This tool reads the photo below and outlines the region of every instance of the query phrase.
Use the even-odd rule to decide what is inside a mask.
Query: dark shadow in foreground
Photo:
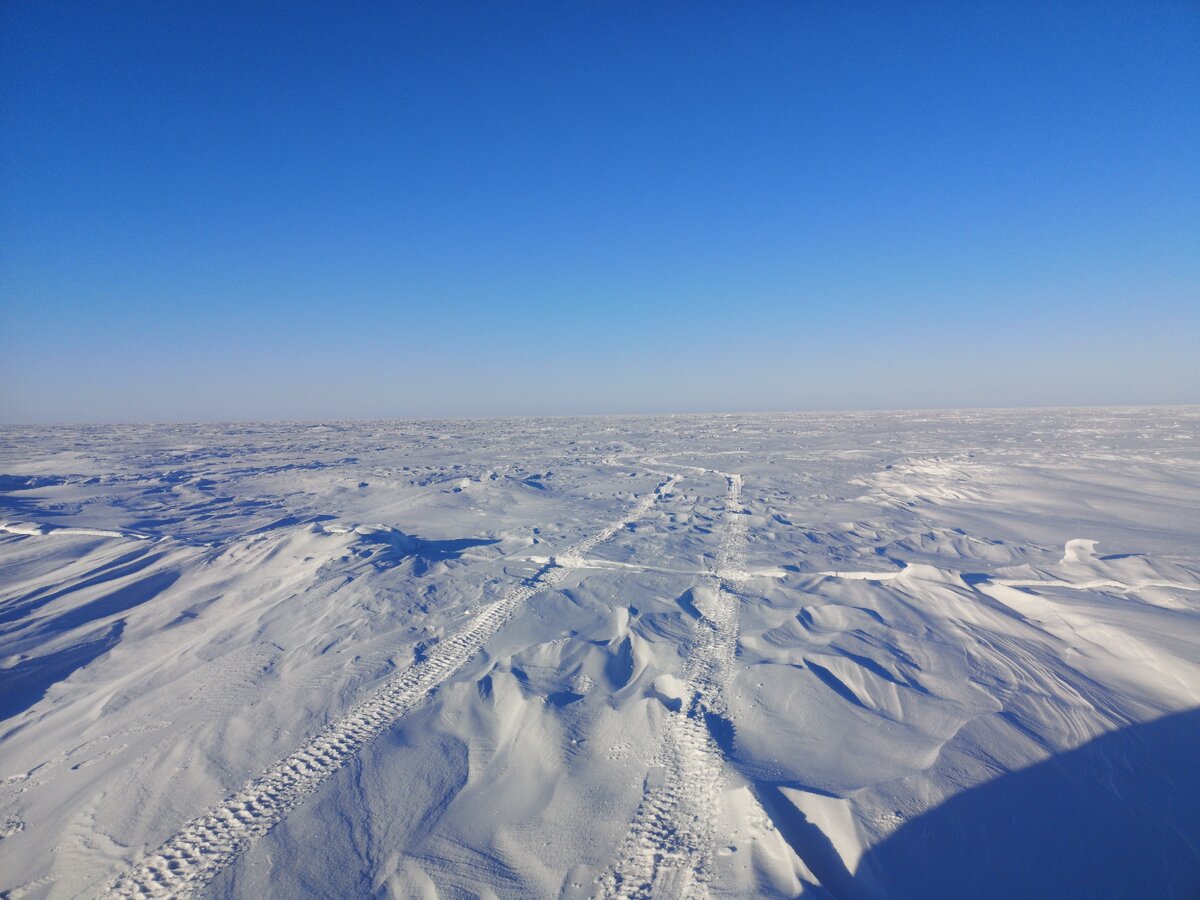
[[[855,878],[871,895],[899,898],[1084,898],[1200,898],[1200,709],[1115,731],[1041,763],[963,792],[922,816],[907,823],[865,856]]]

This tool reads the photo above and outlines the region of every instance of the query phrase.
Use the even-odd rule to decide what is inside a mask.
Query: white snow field
[[[1200,408],[640,417],[286,425],[0,428],[0,889],[5,897],[685,897],[945,898],[1200,897]]]

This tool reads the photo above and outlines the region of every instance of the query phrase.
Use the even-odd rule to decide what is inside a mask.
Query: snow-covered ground
[[[1200,882],[1200,408],[538,419],[312,425],[2,428],[0,438],[0,887],[11,897],[203,895],[249,897],[443,896],[1197,897]]]

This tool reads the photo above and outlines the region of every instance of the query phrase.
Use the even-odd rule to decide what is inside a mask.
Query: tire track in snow
[[[716,817],[726,780],[723,752],[712,736],[712,724],[727,722],[724,692],[731,679],[738,632],[737,584],[747,576],[742,566],[746,525],[741,502],[742,475],[716,472],[726,478],[725,527],[711,578],[716,602],[702,614],[682,672],[692,697],[685,707],[671,714],[663,746],[654,764],[665,773],[660,784],[649,787],[635,814],[616,864],[599,883],[601,896],[643,898],[706,896],[716,841]]]
[[[454,675],[531,596],[564,580],[571,568],[553,561],[486,608],[462,631],[433,647],[424,659],[391,678],[379,690],[334,721],[292,753],[250,781],[216,807],[189,822],[155,852],[133,866],[105,887],[104,896],[130,898],[173,897],[191,894],[206,885],[236,857],[280,822],[287,814],[387,728],[426,699],[429,694]],[[566,550],[559,558],[564,561],[580,558],[647,513],[662,496],[672,490],[681,478],[672,475],[622,517]]]

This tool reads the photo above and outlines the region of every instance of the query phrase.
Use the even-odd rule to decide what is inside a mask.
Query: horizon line
[[[254,425],[294,425],[309,426],[380,423],[389,422],[463,422],[523,419],[611,419],[683,417],[703,418],[747,416],[866,415],[909,413],[947,413],[1065,411],[1111,411],[1157,409],[1200,409],[1200,401],[1187,403],[1086,404],[972,406],[931,406],[859,408],[837,407],[779,410],[723,410],[680,412],[526,413],[435,416],[332,417],[296,418],[166,419],[145,420],[0,422],[0,429],[39,428],[70,428]]]

